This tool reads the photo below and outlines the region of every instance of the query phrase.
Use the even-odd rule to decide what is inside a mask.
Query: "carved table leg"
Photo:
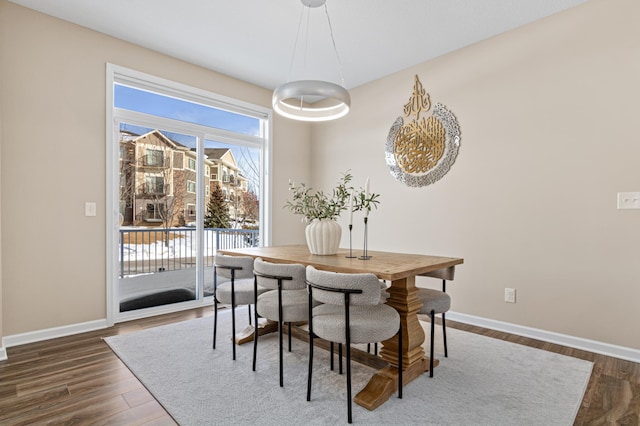
[[[415,276],[404,279],[393,281],[388,291],[390,295],[386,303],[396,309],[399,313],[402,326],[403,338],[403,384],[409,383],[429,369],[429,360],[425,355],[422,345],[425,340],[425,333],[419,322],[417,314],[422,305],[417,296],[418,291],[415,285]],[[372,410],[384,403],[391,395],[397,391],[398,374],[397,367],[398,339],[396,335],[391,339],[384,341],[380,353],[381,357],[391,365],[379,371],[372,377],[367,385],[355,396],[354,401],[367,409]],[[433,366],[438,364],[436,359]]]

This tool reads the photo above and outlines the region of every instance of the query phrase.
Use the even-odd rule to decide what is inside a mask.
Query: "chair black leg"
[[[310,401],[311,395],[312,372],[313,360],[313,333],[311,327],[309,330],[309,360],[308,373],[307,396],[307,401]]]
[[[289,322],[288,325],[288,351],[291,352],[292,350],[292,345],[291,328],[291,322]]]
[[[311,287],[309,287],[308,308],[308,316],[309,320],[308,324],[309,330],[309,361],[308,372],[307,395],[307,401],[310,401],[311,395],[312,372],[313,358],[313,340],[314,336],[313,331],[313,321],[312,308],[313,304],[312,291]]]
[[[343,346],[340,342],[338,345],[338,354],[339,370],[339,374],[343,374]]]
[[[333,371],[334,369],[334,342],[330,342],[330,370]]]
[[[351,379],[351,354],[350,345],[348,342],[346,345],[346,358],[347,380],[347,388],[348,410],[348,423],[352,423],[352,402]]]
[[[235,337],[236,335],[235,320],[235,308],[236,310],[235,301],[235,295],[233,290],[232,293],[232,333],[233,351],[233,355],[232,359],[236,361],[236,341]]]
[[[213,344],[212,348],[215,349],[216,344],[217,324],[217,312],[218,314],[217,305],[217,301],[214,294],[214,316],[213,335]]]
[[[283,327],[282,316],[280,316],[279,319],[278,324],[279,346],[279,381],[280,387],[283,387]]]
[[[435,313],[433,309],[430,313],[431,324],[430,335],[431,342],[430,343],[430,364],[429,373],[430,377],[433,377],[434,359],[434,335],[435,317]]]
[[[254,332],[253,360],[252,361],[252,370],[256,372],[257,345],[258,341],[258,331],[256,326]],[[256,307],[254,310],[255,317],[255,321],[256,325],[258,324],[257,311],[257,278],[254,274],[254,303]],[[249,317],[249,323],[251,323],[251,312],[250,305],[248,305]]]
[[[445,315],[445,313],[442,313],[441,317],[442,317],[443,336],[444,346],[444,356],[447,357],[448,357],[447,339],[446,334]]]
[[[253,371],[256,371],[256,365],[257,351],[258,339],[259,335],[257,327],[255,327],[254,332],[254,338],[253,359]],[[257,309],[254,309],[254,315],[255,321],[254,321],[257,326],[258,323],[258,318]]]
[[[378,354],[378,342],[374,343],[374,355],[377,356]],[[371,343],[367,343],[367,353],[371,353]]]
[[[399,390],[398,397],[402,400],[403,394],[403,374],[402,351],[402,323],[400,325],[398,336],[398,378],[399,382],[398,384]]]

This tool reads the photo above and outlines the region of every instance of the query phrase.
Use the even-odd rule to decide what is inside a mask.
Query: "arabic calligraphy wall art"
[[[408,122],[402,117],[398,117],[391,127],[387,140],[385,153],[386,161],[392,175],[399,181],[411,187],[420,187],[432,184],[439,180],[449,171],[457,156],[461,141],[458,123],[455,116],[444,105],[437,103],[432,109],[429,96],[424,89],[416,74],[412,95],[404,108],[404,114]]]

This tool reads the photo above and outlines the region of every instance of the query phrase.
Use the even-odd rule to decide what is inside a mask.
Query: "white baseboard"
[[[447,312],[447,318],[454,321],[531,338],[604,355],[640,363],[640,350],[624,347],[543,330],[518,325],[455,312]],[[106,319],[52,328],[3,337],[0,349],[0,361],[8,359],[6,348],[90,331],[107,328],[108,324]]]
[[[640,363],[640,350],[631,348],[614,345],[592,340],[562,334],[494,320],[453,312],[448,312],[446,318],[455,321],[494,330],[506,332],[520,336],[532,338],[543,341],[583,350],[630,361]]]
[[[107,328],[110,326],[107,319],[102,319],[93,321],[40,330],[14,335],[4,336],[0,348],[0,361],[8,359],[6,348],[31,343],[97,330]],[[120,322],[168,313],[204,306],[213,305],[213,298],[209,297],[203,301],[196,304],[192,302],[186,302],[182,304],[176,304],[147,309],[143,309],[129,313],[120,314],[115,322]]]
[[[19,334],[6,336],[2,338],[2,347],[5,348],[56,338],[101,329],[107,328],[108,324],[106,319],[105,319],[57,327]]]

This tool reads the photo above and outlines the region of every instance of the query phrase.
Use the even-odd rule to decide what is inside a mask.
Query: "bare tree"
[[[236,151],[238,154],[238,166],[242,172],[243,176],[248,180],[248,186],[247,191],[251,191],[255,194],[259,194],[260,190],[260,170],[259,159],[254,151],[257,150],[247,147],[239,146]]]
[[[174,169],[168,160],[166,165],[155,171],[145,175],[145,179],[138,186],[138,197],[146,201],[146,213],[144,217],[144,221],[149,222],[160,222],[165,230],[165,245],[168,246],[169,242],[169,230],[175,223],[179,215],[184,209],[184,197],[186,189],[186,183],[185,174],[183,170]]]
[[[135,144],[121,139],[120,144],[121,148],[120,152],[119,185],[120,214],[122,215],[122,224],[130,225],[134,223],[134,216],[135,182]]]
[[[183,166],[185,153],[180,145],[176,144],[158,131],[154,130],[142,136],[120,142],[124,148],[121,160],[121,173],[120,196],[121,203],[124,207],[124,215],[126,223],[139,224],[161,224],[166,231],[164,235],[165,245],[168,245],[170,236],[169,229],[180,220],[185,207],[186,185],[187,173],[195,173],[187,170]]]
[[[259,216],[259,201],[257,195],[251,190],[242,193],[242,207],[244,214],[245,222],[248,220],[254,223],[258,222]]]

